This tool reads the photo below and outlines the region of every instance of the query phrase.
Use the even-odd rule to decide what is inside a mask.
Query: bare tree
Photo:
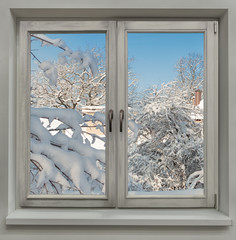
[[[187,97],[189,101],[192,101],[194,95],[194,91],[198,89],[202,89],[204,80],[204,60],[201,54],[192,53],[185,57],[181,57],[177,62],[175,66],[176,72],[177,70],[177,75],[176,79],[180,88],[182,88],[188,91],[188,93]]]

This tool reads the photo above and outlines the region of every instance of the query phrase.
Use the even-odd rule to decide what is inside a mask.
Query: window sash
[[[105,196],[95,195],[35,195],[29,194],[30,174],[29,164],[30,154],[30,85],[31,81],[30,76],[30,33],[40,33],[77,32],[81,33],[86,32],[106,32],[106,70],[107,74],[106,93],[106,98],[110,100],[106,102],[106,112],[110,109],[114,109],[115,105],[115,96],[111,93],[115,87],[116,70],[115,65],[115,55],[111,53],[116,52],[116,41],[115,37],[116,31],[116,22],[112,21],[19,21],[18,43],[17,90],[17,144],[16,148],[17,154],[16,164],[17,184],[17,204],[23,207],[27,206],[36,207],[110,207],[115,206],[115,190],[113,187],[115,183],[115,159],[114,155],[115,149],[115,143],[114,134],[109,133],[106,129],[106,182],[106,192]],[[106,116],[106,123],[108,120]]]
[[[139,207],[146,208],[154,208],[197,207],[215,207],[215,196],[217,196],[217,186],[218,142],[218,65],[218,35],[215,31],[217,22],[213,21],[120,21],[118,24],[118,37],[117,41],[118,49],[118,67],[117,72],[119,84],[117,99],[118,109],[125,109],[124,132],[118,134],[117,138],[118,146],[117,152],[120,153],[118,157],[118,206],[121,208],[135,208]],[[204,190],[204,196],[179,195],[153,196],[154,195],[139,196],[141,195],[128,196],[128,141],[128,103],[128,78],[127,33],[131,32],[139,33],[166,32],[200,32],[204,33],[204,41],[205,79],[204,93],[206,101],[204,101]]]

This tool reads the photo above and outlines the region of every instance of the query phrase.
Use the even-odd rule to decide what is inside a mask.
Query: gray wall
[[[236,165],[235,157],[236,153],[235,141],[236,131],[236,93],[236,81],[234,73],[236,66],[236,0],[133,0],[58,0],[41,0],[37,1],[31,0],[0,0],[0,119],[0,240],[15,239],[19,240],[36,239],[113,239],[183,239],[206,239],[235,239],[236,229],[234,225],[230,227],[127,227],[110,227],[68,226],[64,227],[50,226],[5,226],[5,218],[10,210],[14,209],[14,188],[15,130],[15,76],[16,38],[15,25],[16,17],[100,17],[171,17],[215,17],[219,18],[221,27],[220,36],[220,106],[220,139],[219,146],[220,168],[220,209],[233,219],[233,224],[236,217],[236,181],[235,177]]]

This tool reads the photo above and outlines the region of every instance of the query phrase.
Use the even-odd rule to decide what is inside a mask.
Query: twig
[[[34,55],[32,51],[30,51],[31,55],[41,64],[41,62],[35,55],[35,53]]]
[[[38,171],[42,171],[43,169],[42,165],[37,161],[32,159],[29,160],[40,170]]]
[[[59,194],[59,192],[54,184],[52,180],[49,180],[49,181],[55,190],[56,190],[57,194]]]

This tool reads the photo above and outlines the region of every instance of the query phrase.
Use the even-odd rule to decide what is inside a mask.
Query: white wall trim
[[[214,209],[174,209],[170,210],[166,209],[157,210],[149,209],[135,209],[131,210],[113,209],[105,209],[93,210],[79,209],[81,210],[68,209],[59,211],[55,209],[18,209],[7,216],[6,221],[6,225],[92,225],[129,226],[232,226],[232,221],[229,217]]]

